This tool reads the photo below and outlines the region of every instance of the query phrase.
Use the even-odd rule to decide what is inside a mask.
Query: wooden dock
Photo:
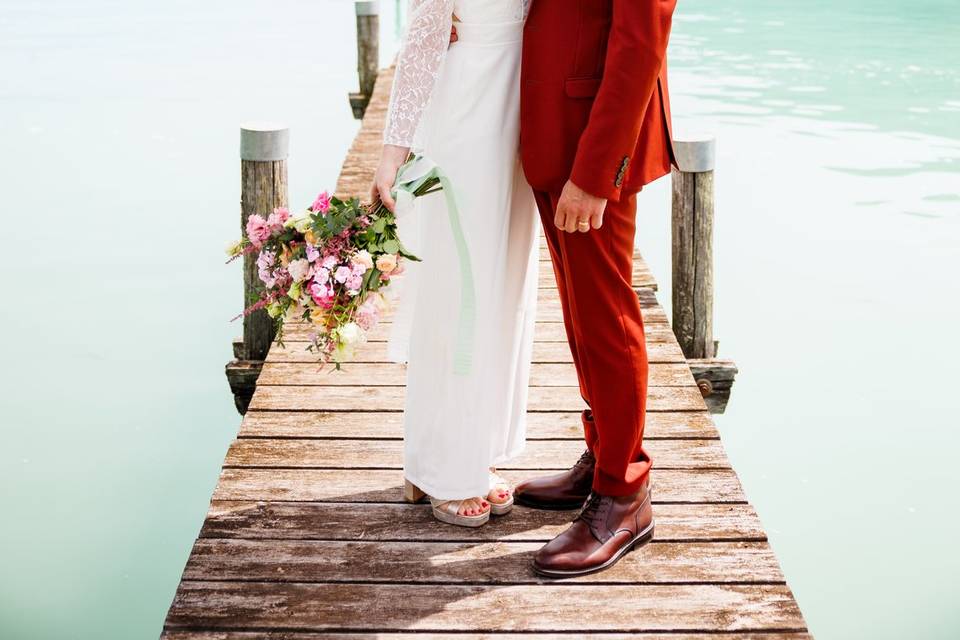
[[[403,368],[385,359],[385,324],[342,373],[318,372],[314,357],[304,351],[305,335],[292,330],[285,348],[273,346],[263,367],[251,405],[228,452],[212,502],[166,620],[163,636],[166,640],[212,640],[453,637],[518,638],[623,638],[639,634],[648,639],[808,638],[807,628],[757,516],[747,501],[655,291],[656,286],[643,260],[636,256],[635,282],[644,312],[651,366],[647,443],[656,465],[652,477],[657,534],[655,541],[629,555],[611,570],[579,579],[555,582],[536,578],[529,565],[533,552],[568,525],[573,513],[536,511],[521,507],[475,531],[435,522],[428,507],[401,502]],[[548,257],[542,249],[540,302],[530,391],[528,451],[502,471],[513,480],[569,467],[584,449],[578,411],[582,409]],[[337,188],[343,195],[364,192],[377,158],[390,76],[382,73]]]

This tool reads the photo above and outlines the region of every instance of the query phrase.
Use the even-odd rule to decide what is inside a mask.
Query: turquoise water
[[[290,175],[293,202],[305,203],[321,187],[330,185],[356,128],[345,98],[355,84],[351,2],[252,2],[4,0],[0,3],[0,205],[8,239],[0,320],[6,365],[0,374],[0,638],[156,638],[216,480],[223,453],[239,422],[221,370],[238,327],[226,322],[240,304],[239,271],[222,265],[220,248],[237,233],[237,126],[244,119],[278,119],[293,127]],[[952,638],[960,635],[960,575],[957,450],[960,443],[955,406],[960,248],[960,47],[955,36],[960,11],[954,1],[852,0],[845,3],[681,0],[670,57],[677,131],[707,130],[718,135],[716,332],[723,356],[737,359],[741,372],[728,413],[718,419],[727,448],[765,524],[813,632],[820,638]],[[639,242],[665,289],[669,288],[668,184],[659,182],[643,193]]]

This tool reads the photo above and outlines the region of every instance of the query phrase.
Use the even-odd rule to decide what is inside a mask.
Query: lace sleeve
[[[449,45],[452,22],[454,0],[411,0],[408,28],[399,54],[384,135],[384,143],[404,147],[410,147],[424,111],[429,101]]]

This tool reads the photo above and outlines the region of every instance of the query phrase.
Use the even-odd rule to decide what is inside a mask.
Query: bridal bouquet
[[[228,248],[230,259],[255,254],[262,289],[242,316],[263,308],[276,323],[277,342],[282,344],[284,323],[299,318],[313,327],[309,350],[317,353],[323,363],[335,363],[337,370],[377,323],[386,306],[383,291],[404,268],[404,260],[420,261],[404,248],[398,235],[395,215],[381,204],[363,205],[356,198],[344,201],[323,192],[308,210],[292,215],[286,208],[278,208],[268,215],[251,215],[247,221],[245,237]],[[439,178],[427,175],[397,185],[415,198],[442,189]]]

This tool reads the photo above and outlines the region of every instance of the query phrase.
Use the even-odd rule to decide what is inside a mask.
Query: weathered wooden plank
[[[425,583],[537,584],[544,581],[534,574],[531,564],[534,555],[543,545],[539,542],[494,541],[490,542],[435,542],[201,539],[195,545],[184,572],[184,580],[274,580],[282,582],[374,582],[411,584]],[[653,542],[626,556],[615,566],[605,572],[567,581],[582,583],[660,584],[706,582],[713,583],[775,583],[784,581],[776,559],[767,542],[723,542],[661,543]]]
[[[275,386],[259,384],[249,407],[254,410],[309,410],[313,411],[334,410],[348,411],[355,410],[404,410],[406,388],[401,386],[384,387],[368,386]],[[648,387],[647,405],[652,410],[705,411],[706,407],[699,389],[695,386]],[[527,411],[577,411],[586,408],[578,387],[530,387]]]
[[[382,146],[382,130],[385,125],[387,109],[394,71],[393,67],[379,71],[371,98],[367,106],[360,130],[354,140],[343,164],[335,192],[342,198],[355,197],[366,198],[379,157]]]
[[[371,640],[375,637],[379,640],[424,640],[424,633],[378,632],[374,635],[366,631],[356,632],[314,633],[298,631],[222,631],[166,630],[161,636],[161,640]],[[432,640],[463,640],[467,638],[474,640],[637,640],[638,636],[634,634],[612,633],[524,633],[520,634],[508,633],[486,632],[474,634],[454,634],[432,633],[428,636]],[[804,632],[748,632],[742,633],[644,633],[641,640],[811,640],[812,636]]]
[[[306,363],[279,363],[268,363],[261,369],[257,383],[263,386],[274,385],[323,386],[393,386],[405,383],[406,365],[394,363],[353,363],[338,371],[329,367],[324,368]],[[576,371],[572,364],[538,363],[531,366],[530,387],[575,387],[578,383]],[[675,386],[686,386],[695,387],[696,383],[687,365],[683,363],[656,363],[649,367],[648,384],[652,387]]]
[[[567,335],[562,321],[538,321],[535,326],[534,342],[567,342]],[[312,326],[297,319],[293,319],[285,324],[284,340],[297,342],[308,341],[313,330]],[[675,342],[676,339],[668,323],[647,323],[645,327],[645,335],[647,342]],[[389,315],[369,331],[368,336],[368,342],[384,342],[389,339],[393,325]]]
[[[200,537],[208,538],[260,539],[392,540],[399,541],[511,541],[546,542],[562,532],[571,522],[573,512],[530,509],[517,505],[507,518],[494,517],[484,527],[455,529],[436,520],[428,505],[354,503],[215,501],[210,506]],[[767,537],[752,506],[745,504],[658,504],[655,509],[657,541],[764,541]]]
[[[209,629],[366,630],[448,631],[475,632],[490,630],[616,632],[738,630],[804,630],[804,622],[788,588],[784,585],[607,585],[602,588],[577,584],[545,584],[536,586],[450,585],[394,585],[252,582],[207,582],[183,581],[165,622],[169,628],[186,627]]]
[[[402,474],[399,470],[244,468],[226,468],[221,471],[220,479],[213,495],[213,500],[368,502],[401,502]],[[655,468],[652,474],[654,503],[733,503],[746,501],[736,474],[730,469],[669,469]],[[522,471],[506,470],[502,474],[512,482],[518,482],[540,474],[527,470]]]
[[[309,343],[290,340],[285,342],[284,346],[274,345],[266,358],[266,362],[288,362],[317,364],[317,355],[306,350]],[[532,357],[532,363],[572,363],[570,350],[566,342],[534,342]],[[674,340],[669,342],[648,342],[647,347],[648,359],[650,363],[686,363],[678,344]],[[343,366],[347,367],[354,363],[390,363],[386,350],[386,342],[369,342],[358,346],[351,362]]]
[[[239,437],[306,437],[329,438],[403,438],[403,412],[360,412],[252,411],[247,414],[240,427]],[[705,412],[647,412],[644,439],[675,438],[694,438],[707,439],[720,437],[710,417]],[[527,441],[546,439],[571,439],[582,443],[583,431],[579,412],[538,412],[527,415]]]
[[[398,440],[333,440],[244,438],[236,440],[231,444],[224,462],[224,467],[248,467],[402,469],[403,443]],[[730,464],[719,440],[652,440],[644,445],[658,469],[728,468]],[[584,449],[583,443],[567,440],[538,441],[512,460],[502,465],[503,469],[546,470],[567,468],[577,460]]]

